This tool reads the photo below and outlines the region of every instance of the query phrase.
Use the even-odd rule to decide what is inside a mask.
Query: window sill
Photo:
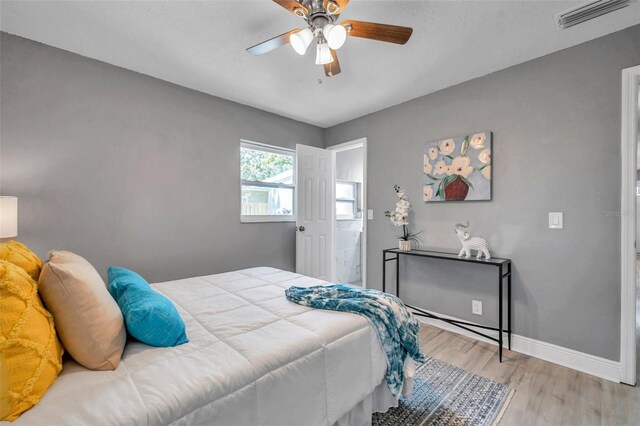
[[[336,219],[336,221],[360,221],[363,219],[362,216],[351,217],[343,216],[337,216]]]
[[[294,216],[286,216],[241,216],[240,223],[285,223],[289,222],[293,223],[297,222]]]

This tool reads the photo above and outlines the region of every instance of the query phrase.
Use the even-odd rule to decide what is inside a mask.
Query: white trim
[[[620,379],[624,383],[634,385],[636,377],[635,325],[636,309],[636,251],[635,247],[636,229],[636,197],[635,192],[637,170],[638,110],[638,86],[640,82],[640,66],[622,70],[622,97],[621,151],[621,280]]]
[[[241,139],[241,146],[250,149],[257,149],[272,152],[279,154],[296,154],[296,150],[294,149],[277,146],[248,140],[244,139]]]
[[[362,287],[367,289],[367,246],[368,224],[367,213],[368,215],[367,188],[368,173],[367,164],[367,138],[363,137],[355,140],[327,147],[326,149],[337,152],[336,153],[360,147],[363,147],[363,177],[362,188],[363,198],[362,202],[363,208],[363,232],[361,242],[361,273]],[[333,257],[335,258],[335,252]]]
[[[330,276],[332,281],[335,282],[336,270],[336,258],[335,254],[336,246],[336,228],[337,224],[336,219],[335,198],[336,190],[335,179],[336,181],[336,153],[332,151],[331,160],[331,176],[332,184],[329,197],[331,201],[332,208],[331,221],[332,246],[331,250],[330,267],[331,268],[329,276]]]
[[[296,222],[295,215],[241,215],[240,222],[243,223],[283,223],[289,222],[294,223]]]
[[[365,137],[359,139],[334,145],[333,145],[325,149],[331,150],[336,152],[340,152],[365,146],[367,138]]]
[[[512,350],[530,356],[537,358],[608,380],[618,383],[620,379],[620,364],[617,362],[556,345],[523,336],[512,334]],[[498,345],[493,341],[442,321],[425,317],[419,317],[420,322],[448,331],[491,344]],[[497,331],[477,329],[490,336],[497,338]],[[447,319],[460,320],[454,317],[433,312],[426,311]],[[508,346],[507,342],[503,342],[504,348]]]

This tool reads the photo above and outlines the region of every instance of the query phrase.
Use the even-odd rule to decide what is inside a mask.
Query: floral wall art
[[[492,162],[492,132],[481,132],[459,137],[445,139],[425,144],[423,159],[423,198],[425,202],[450,201],[470,201],[491,200],[492,192],[491,178]]]

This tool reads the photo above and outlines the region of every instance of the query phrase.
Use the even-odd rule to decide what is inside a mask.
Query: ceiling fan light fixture
[[[290,43],[293,49],[300,55],[304,55],[308,47],[312,42],[314,37],[312,32],[308,27],[290,36]]]
[[[328,44],[329,48],[336,50],[343,46],[346,40],[347,34],[345,27],[341,25],[328,24],[323,27],[323,34]]]
[[[327,43],[318,43],[317,46],[316,60],[315,63],[317,65],[322,65],[327,64],[333,62],[333,58],[331,54],[331,49]]]

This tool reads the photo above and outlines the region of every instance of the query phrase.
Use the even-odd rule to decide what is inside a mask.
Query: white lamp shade
[[[304,55],[308,47],[313,40],[313,34],[311,30],[307,28],[296,33],[290,36],[290,43],[294,50],[300,55]]]
[[[315,65],[322,65],[330,63],[334,61],[329,47],[327,43],[319,43],[317,46],[317,51]]]
[[[332,49],[336,50],[342,47],[346,40],[347,34],[345,27],[341,25],[328,24],[323,27],[323,34],[327,41],[328,46]]]
[[[17,236],[17,212],[18,208],[17,197],[5,196],[0,196],[0,238],[8,238]]]

